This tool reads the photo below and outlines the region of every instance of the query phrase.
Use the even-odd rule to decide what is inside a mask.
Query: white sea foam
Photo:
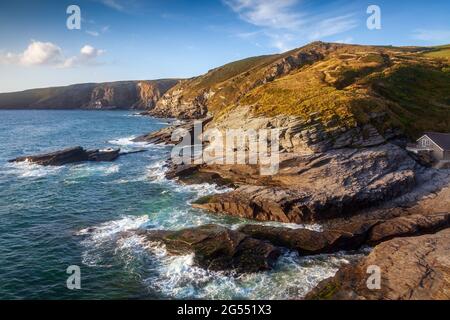
[[[85,265],[92,266],[109,266],[104,264],[103,265],[104,260],[105,248],[113,242],[119,233],[139,228],[148,222],[148,215],[143,216],[126,216],[121,219],[106,222],[96,227],[86,228],[76,232],[76,236],[82,236],[87,237],[80,242],[86,248],[82,255],[82,260]]]
[[[322,280],[333,276],[341,265],[349,263],[349,259],[353,259],[357,256],[347,256],[341,253],[330,255],[321,255],[314,257],[301,257],[292,252],[285,252],[271,271],[252,274],[237,275],[230,273],[209,271],[195,266],[193,253],[181,256],[173,256],[168,254],[163,245],[146,242],[144,238],[134,235],[127,239],[122,239],[118,244],[116,253],[120,255],[125,259],[137,259],[145,255],[154,259],[154,263],[149,266],[149,276],[142,281],[151,289],[158,292],[165,296],[176,298],[233,299],[239,298],[258,299],[293,299],[302,297]],[[134,265],[131,261],[127,261],[128,266]]]
[[[132,141],[138,136],[131,136],[127,137],[124,137],[108,141],[108,143],[115,145],[122,146],[141,147],[148,147],[149,145],[148,143],[144,142],[136,142]]]
[[[329,255],[320,255],[312,257],[301,257],[296,253],[287,251],[283,254],[275,265],[273,270],[259,273],[237,275],[227,272],[216,272],[203,269],[194,264],[194,254],[189,254],[178,256],[169,255],[164,246],[158,243],[148,242],[144,237],[132,232],[127,234],[122,232],[142,228],[148,228],[151,220],[151,227],[156,229],[167,228],[171,223],[167,221],[164,226],[148,216],[126,216],[121,219],[108,222],[95,227],[81,230],[76,234],[86,237],[82,242],[86,249],[83,253],[83,263],[90,266],[109,267],[113,257],[120,258],[123,262],[128,272],[136,274],[151,291],[157,292],[164,296],[179,298],[230,299],[240,298],[257,299],[293,299],[302,297],[323,279],[333,276],[340,266],[361,255],[350,256],[343,253]],[[187,219],[189,212],[183,214],[177,213],[177,219],[172,222],[172,227],[182,228],[184,223],[189,224],[194,222]],[[193,224],[203,224],[207,221],[198,221]]]
[[[20,178],[38,178],[57,174],[64,168],[57,166],[43,166],[26,161],[23,162],[9,163],[5,165],[6,170],[4,172],[8,174],[16,176]]]
[[[116,164],[100,164],[84,163],[86,164],[81,164],[70,167],[66,181],[70,183],[80,179],[92,176],[107,176],[115,174],[120,171],[120,165]]]
[[[206,196],[208,195],[227,192],[233,190],[229,188],[220,187],[215,184],[204,183],[202,184],[195,184],[185,185],[180,183],[176,180],[170,180],[166,178],[166,174],[169,168],[166,165],[166,161],[162,160],[153,163],[147,167],[147,173],[146,175],[149,180],[155,183],[165,184],[170,185],[171,189],[176,192],[183,193],[196,193],[198,197]]]

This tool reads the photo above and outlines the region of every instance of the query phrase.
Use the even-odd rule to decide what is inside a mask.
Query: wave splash
[[[76,235],[86,237],[82,242],[86,249],[83,255],[83,263],[89,266],[97,266],[108,267],[112,252],[115,258],[121,259],[127,271],[138,276],[149,290],[162,296],[179,299],[189,298],[208,299],[300,299],[311,289],[324,279],[333,276],[337,271],[339,267],[359,257],[358,255],[347,255],[343,253],[310,257],[300,257],[296,252],[286,251],[275,265],[274,270],[253,274],[244,274],[238,275],[228,272],[214,272],[197,267],[194,263],[194,255],[173,256],[168,254],[164,246],[158,243],[149,242],[143,237],[131,231],[140,228],[155,228],[148,215],[138,217],[129,216],[102,224],[97,227],[80,230]]]

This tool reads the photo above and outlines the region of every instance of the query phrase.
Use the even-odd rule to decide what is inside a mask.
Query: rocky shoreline
[[[287,223],[319,223],[324,227],[321,232],[304,229],[295,229],[255,225],[250,222],[236,230],[230,230],[221,226],[211,225],[177,231],[142,231],[147,241],[163,243],[171,254],[195,253],[195,263],[204,268],[237,272],[255,272],[270,269],[279,254],[279,250],[293,250],[304,256],[357,250],[367,246],[374,248],[372,252],[358,262],[342,268],[335,277],[325,280],[304,298],[309,299],[438,299],[450,298],[448,287],[449,261],[444,255],[450,256],[450,247],[445,242],[450,226],[450,173],[444,170],[440,171],[428,168],[412,157],[399,144],[387,142],[359,148],[333,148],[324,152],[305,154],[294,152],[281,153],[279,173],[272,176],[261,176],[258,167],[254,165],[195,165],[187,164],[175,165],[168,160],[166,176],[184,184],[212,183],[232,187],[233,191],[197,199],[192,205],[213,214],[223,214],[253,220]],[[373,264],[381,268],[381,282],[386,284],[387,288],[368,294],[359,291],[370,275],[363,269]],[[177,125],[139,138],[150,143],[177,144],[169,139]],[[439,277],[437,287],[427,293],[416,280],[421,276],[425,278],[437,271]],[[428,262],[421,253],[429,249],[437,257],[442,257],[441,263]],[[394,265],[404,275],[397,281],[391,271]],[[412,288],[409,296],[403,292],[409,280],[418,288]],[[182,124],[184,129],[190,130],[191,122]],[[417,244],[418,256],[412,250],[413,244]],[[399,254],[390,254],[395,247]]]

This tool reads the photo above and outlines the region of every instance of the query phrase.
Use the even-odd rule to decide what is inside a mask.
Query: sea
[[[191,207],[191,202],[202,196],[229,191],[210,184],[193,185],[187,186],[165,178],[165,164],[173,147],[132,142],[134,137],[166,127],[172,120],[139,116],[130,111],[98,111],[0,110],[0,299],[287,299],[299,299],[323,279],[333,276],[340,266],[350,262],[356,256],[343,253],[302,258],[295,252],[286,250],[271,271],[252,274],[237,274],[230,272],[214,272],[197,267],[193,262],[193,255],[188,252],[181,256],[170,256],[162,244],[145,242],[133,231],[137,229],[175,230],[213,223],[235,229],[243,224],[255,222],[208,213]],[[145,149],[145,152],[123,156],[111,163],[83,163],[54,167],[45,167],[28,163],[9,163],[8,160],[20,156],[53,151],[74,146],[97,149],[111,147],[129,151]],[[67,286],[72,281],[74,266],[79,270],[79,287]],[[299,225],[287,224],[288,228],[307,228],[320,231],[320,225]],[[270,225],[282,225],[275,223],[264,223]]]

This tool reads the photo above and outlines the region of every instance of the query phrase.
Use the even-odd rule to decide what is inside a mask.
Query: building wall
[[[450,151],[445,151],[444,154],[444,160],[450,160]]]
[[[417,141],[420,147],[425,148],[432,150],[433,156],[438,160],[442,160],[446,157],[444,156],[449,156],[450,158],[450,155],[444,155],[444,153],[432,140],[427,137],[423,137]]]

